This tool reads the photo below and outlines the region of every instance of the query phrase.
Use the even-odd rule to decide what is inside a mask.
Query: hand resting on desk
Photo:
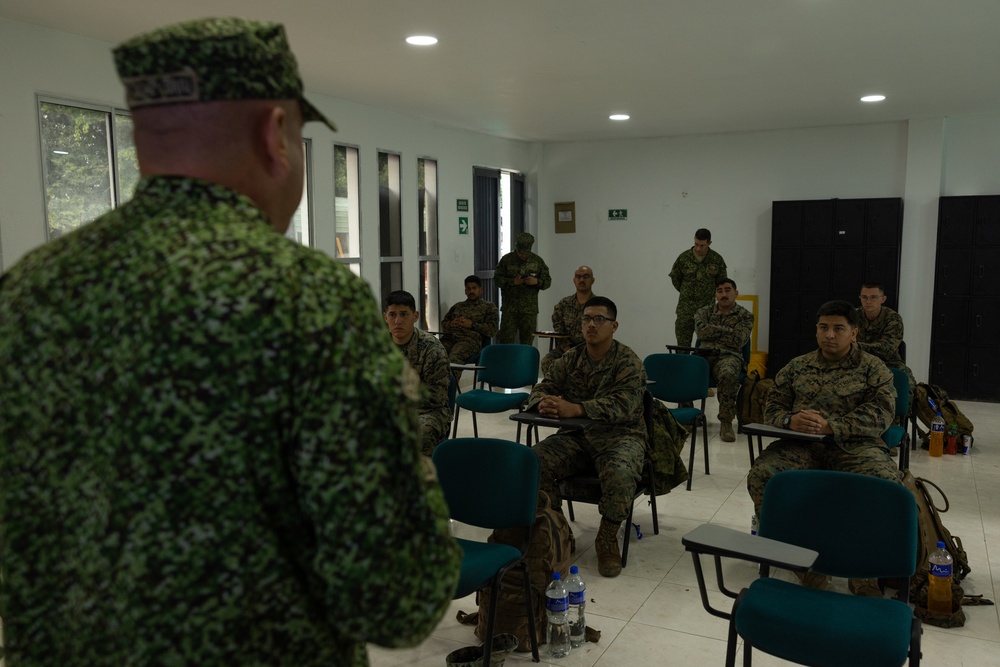
[[[543,397],[538,404],[538,411],[541,416],[554,419],[577,418],[585,417],[586,413],[582,405],[580,404],[567,401],[560,396],[550,396]]]
[[[829,435],[833,435],[833,430],[829,423],[818,411],[810,409],[806,409],[793,414],[789,422],[789,429],[805,433]]]

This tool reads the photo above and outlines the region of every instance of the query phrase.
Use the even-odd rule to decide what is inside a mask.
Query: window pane
[[[439,254],[438,243],[438,211],[437,188],[437,165],[435,160],[425,159],[418,159],[418,219],[420,223],[420,242],[419,255],[424,256],[435,256]]]
[[[335,204],[336,254],[337,258],[357,258],[361,256],[360,239],[359,153],[357,148],[335,145],[334,150]],[[360,275],[360,265],[351,269]]]
[[[402,270],[402,262],[383,262],[381,265],[381,282],[380,305],[383,303],[390,292],[403,289]]]
[[[109,113],[40,101],[40,128],[44,176],[45,201],[49,238],[55,238],[107,212],[114,204],[111,178]]]
[[[398,155],[378,152],[379,180],[380,245],[380,257],[402,257],[400,182],[400,159]]]
[[[421,318],[426,329],[437,331],[439,327],[440,314],[439,309],[439,295],[438,291],[439,279],[439,261],[420,261],[421,279],[421,297],[420,308]]]
[[[309,176],[310,158],[310,150],[311,146],[309,140],[303,140],[304,182],[302,196],[299,206],[293,215],[285,236],[303,245],[312,247],[312,229],[309,214],[309,190],[310,180]]]
[[[117,206],[132,198],[140,176],[133,135],[133,123],[130,115],[122,113],[114,113],[114,135],[117,182]]]

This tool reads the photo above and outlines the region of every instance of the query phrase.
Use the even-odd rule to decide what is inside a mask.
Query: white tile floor
[[[700,523],[709,522],[748,530],[753,507],[744,485],[749,462],[745,437],[740,435],[735,443],[722,443],[718,436],[718,422],[709,422],[711,475],[705,476],[700,450],[690,493],[682,486],[658,499],[660,534],[653,536],[650,509],[644,498],[636,502],[635,517],[645,537],[631,544],[628,565],[619,577],[607,580],[597,574],[593,542],[600,519],[595,506],[577,505],[574,527],[578,546],[573,562],[579,566],[588,586],[587,624],[603,633],[599,643],[589,643],[562,659],[547,659],[542,646],[542,664],[607,667],[657,665],[722,665],[725,659],[727,622],[705,613],[699,597],[691,559],[681,546],[681,537]],[[910,470],[939,484],[949,497],[952,509],[943,516],[946,527],[963,540],[973,571],[962,583],[967,594],[981,593],[996,602],[1000,591],[1000,436],[1000,410],[996,404],[958,402],[976,426],[976,443],[971,456],[948,456],[932,460],[923,449],[912,452]],[[949,629],[924,626],[922,665],[929,667],[1000,666],[1000,606],[966,607],[967,622],[963,628]],[[473,596],[453,602],[434,633],[416,648],[391,650],[370,646],[369,651],[372,666],[421,665],[440,667],[451,650],[479,643],[470,627],[456,623],[456,611],[476,611]],[[480,436],[514,438],[515,426],[507,414],[479,417]],[[756,575],[752,565],[735,561],[727,567],[727,586],[738,589]],[[753,664],[763,666],[790,664],[755,651]],[[459,436],[472,436],[472,425],[467,413],[462,415]],[[530,654],[513,654],[507,665],[530,664]],[[730,607],[731,601],[718,592],[712,599],[717,606]],[[709,398],[708,415],[717,414],[715,399]],[[846,591],[846,581],[835,581],[833,585]]]

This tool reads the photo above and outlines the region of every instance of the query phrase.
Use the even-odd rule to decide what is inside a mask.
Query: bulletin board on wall
[[[576,233],[575,224],[576,220],[575,207],[575,202],[556,202],[554,205],[554,217],[555,233]]]

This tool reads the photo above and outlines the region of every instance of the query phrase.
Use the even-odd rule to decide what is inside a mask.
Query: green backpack
[[[944,420],[946,429],[956,423],[960,437],[973,434],[974,425],[961,411],[942,388],[936,385],[924,383],[918,383],[915,389],[913,410],[921,422],[929,429],[935,414],[931,407],[928,399],[932,399],[938,407]]]

